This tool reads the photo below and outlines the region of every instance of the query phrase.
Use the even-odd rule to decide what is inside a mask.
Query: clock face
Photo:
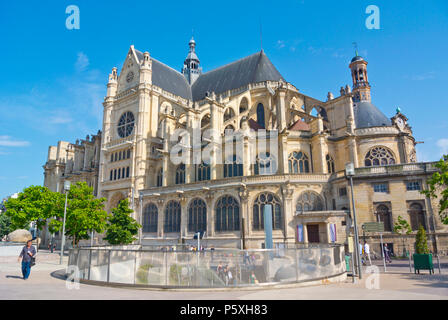
[[[401,129],[403,129],[405,125],[405,124],[402,118],[397,118],[396,122],[398,127]]]
[[[126,77],[126,79],[128,83],[132,81],[134,77],[134,73],[132,71],[128,72],[128,73]]]

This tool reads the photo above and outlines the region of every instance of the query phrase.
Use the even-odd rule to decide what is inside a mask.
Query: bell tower
[[[185,58],[184,65],[182,71],[182,73],[185,77],[191,86],[193,84],[202,72],[202,67],[200,67],[200,62],[195,52],[195,48],[196,44],[194,39],[192,38],[189,43],[189,52],[186,59]]]
[[[356,53],[356,55],[351,61],[349,68],[351,69],[351,73],[353,82],[353,92],[354,96],[353,98],[354,102],[366,101],[371,102],[370,88],[371,89],[368,79],[367,66],[368,62],[363,58]]]

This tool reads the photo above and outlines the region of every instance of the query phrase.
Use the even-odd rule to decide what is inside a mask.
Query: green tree
[[[42,227],[45,226],[47,220],[56,214],[60,208],[59,194],[53,192],[47,188],[42,186],[31,186],[26,188],[18,194],[17,198],[10,198],[5,202],[6,214],[11,220],[11,227],[13,230],[20,229],[28,229],[31,222],[35,223],[38,230],[42,230]]]
[[[69,191],[66,218],[65,235],[72,238],[74,247],[78,245],[80,240],[89,239],[92,230],[100,233],[104,232],[107,222],[108,215],[104,208],[105,198],[96,199],[93,193],[93,188],[88,186],[86,182],[78,182],[72,185]],[[64,206],[63,204],[57,212],[57,215],[53,217],[49,224],[49,230],[52,234],[58,231],[62,231],[63,227]],[[60,194],[60,201],[65,202],[65,195]]]
[[[428,185],[428,189],[420,191],[428,197],[437,199],[440,195],[439,204],[439,214],[443,223],[448,225],[448,215],[447,211],[448,207],[448,155],[444,155],[434,166],[440,171],[434,173],[431,178],[427,180]]]
[[[425,230],[421,224],[419,227],[419,229],[416,235],[415,249],[417,254],[429,254],[429,251],[427,243],[427,238]]]
[[[4,213],[0,213],[0,239],[7,235],[11,232],[14,231],[11,227],[11,218]]]
[[[413,232],[412,231],[411,227],[407,221],[400,216],[398,216],[398,220],[397,221],[394,225],[394,229],[395,233],[402,235],[403,245],[403,256],[406,256],[406,248],[404,235],[408,235]]]
[[[129,215],[134,211],[129,208],[129,203],[127,199],[120,201],[117,207],[112,209],[112,216],[109,217],[105,239],[112,245],[129,244],[138,239],[133,236],[138,235],[138,231],[141,226],[137,221]]]

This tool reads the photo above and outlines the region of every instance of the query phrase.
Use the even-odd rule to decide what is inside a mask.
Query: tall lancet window
[[[259,103],[257,107],[257,123],[263,128],[265,128],[265,115],[264,108],[263,104]]]

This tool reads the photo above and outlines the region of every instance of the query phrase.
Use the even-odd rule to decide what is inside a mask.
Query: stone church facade
[[[284,79],[263,51],[258,52],[214,70],[203,73],[196,51],[196,42],[192,39],[189,44],[189,51],[181,73],[131,46],[120,72],[114,67],[109,77],[104,105],[103,125],[97,172],[97,196],[107,198],[107,211],[116,206],[120,200],[128,198],[134,210],[134,217],[144,226],[139,237],[142,244],[191,242],[195,233],[200,232],[207,246],[259,248],[264,244],[264,211],[266,206],[272,210],[273,243],[293,244],[300,243],[345,243],[352,224],[351,192],[344,174],[346,162],[354,163],[356,170],[354,185],[355,203],[359,228],[366,222],[381,221],[385,224],[384,239],[398,251],[403,241],[391,231],[399,216],[408,220],[414,229],[423,224],[432,240],[436,233],[439,250],[447,247],[447,229],[441,223],[437,213],[437,204],[418,193],[435,170],[432,163],[417,163],[413,133],[405,115],[398,109],[392,118],[387,117],[373,104],[366,60],[358,55],[349,63],[353,85],[341,87],[339,97],[329,93],[325,102],[304,94]],[[51,157],[46,164],[46,184],[55,184],[55,178],[50,183]],[[365,234],[365,240],[377,244],[379,234]]]

